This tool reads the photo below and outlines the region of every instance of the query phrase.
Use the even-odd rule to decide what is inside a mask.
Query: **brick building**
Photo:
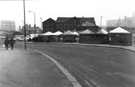
[[[54,20],[51,18],[48,19],[43,22],[43,33],[48,32],[48,31],[55,32],[55,20]]]
[[[89,29],[94,32],[96,32],[97,31],[99,27],[96,25],[94,17],[58,17],[56,21],[50,18],[44,21],[43,24],[43,33],[47,32],[48,31],[54,32],[59,31],[63,32],[68,30],[73,31],[82,31],[88,29]]]
[[[40,28],[36,26],[35,27],[31,27],[31,25],[26,24],[25,28],[26,26],[26,34],[40,34],[42,32]],[[24,27],[22,27],[23,28],[19,31],[23,34],[24,34]]]
[[[82,17],[58,17],[56,21],[55,29],[56,28],[55,30],[58,31],[63,31],[61,32],[69,30],[74,31],[74,30],[77,31],[82,31],[87,29],[91,29],[89,30],[96,32],[98,28],[98,27],[95,22],[95,19],[92,17],[86,17],[88,18]]]

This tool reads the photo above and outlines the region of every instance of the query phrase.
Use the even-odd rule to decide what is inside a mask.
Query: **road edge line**
[[[66,70],[63,66],[54,59],[48,55],[40,51],[36,50],[33,51],[41,54],[51,60],[63,73],[67,78],[69,81],[69,83],[70,81],[73,86],[74,87],[82,87],[80,83]]]

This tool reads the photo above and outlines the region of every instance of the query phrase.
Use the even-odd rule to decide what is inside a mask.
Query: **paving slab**
[[[73,85],[71,83],[61,71],[52,61],[39,53],[29,50],[18,49],[10,50],[12,49],[6,50],[3,48],[1,48],[0,53],[0,87],[73,87]]]

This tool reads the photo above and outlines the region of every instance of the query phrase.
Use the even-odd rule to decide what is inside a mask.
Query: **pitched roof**
[[[76,18],[80,19],[81,24],[82,23],[86,21],[91,23],[95,24],[95,20],[94,17],[58,17],[56,21],[58,23],[62,23],[67,21],[72,18]]]
[[[104,29],[102,29],[98,31],[97,34],[108,34],[108,32]]]
[[[62,23],[67,21],[71,18],[73,17],[58,17],[56,21],[57,22],[62,22]]]
[[[95,20],[94,17],[82,17],[81,20],[83,22],[87,21],[91,23],[95,24]]]
[[[73,35],[73,31],[72,33],[69,29],[68,31],[64,32],[64,35]]]
[[[80,35],[75,31],[72,33],[75,35]]]
[[[58,31],[53,34],[54,35],[59,35],[64,34],[62,32]]]
[[[49,31],[43,34],[44,35],[53,35],[53,33]]]
[[[82,22],[82,26],[94,26],[96,25],[87,21],[86,20],[83,24]]]
[[[131,33],[126,30],[120,27],[117,28],[115,28],[115,29],[110,31],[109,33]]]
[[[48,20],[43,21],[43,23],[49,21],[50,20],[55,22],[55,20],[51,18],[46,19]]]
[[[82,34],[94,34],[94,32],[93,32],[88,29],[85,30],[79,33]]]

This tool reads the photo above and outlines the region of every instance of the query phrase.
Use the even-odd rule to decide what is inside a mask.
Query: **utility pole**
[[[11,34],[11,21],[10,23],[10,36]]]
[[[125,28],[127,31],[126,27],[127,29],[127,24],[126,15],[125,16]]]
[[[39,18],[41,19],[41,30],[43,30],[42,19],[43,18]]]
[[[23,5],[24,17],[24,48],[26,51],[26,30],[25,17],[25,0],[23,0]]]
[[[36,13],[32,11],[30,11],[28,12],[34,13],[34,25],[35,35],[36,37]]]
[[[102,26],[102,17],[104,16],[101,16],[100,19],[100,29]]]
[[[34,11],[34,23],[35,35],[36,37],[36,13]]]

